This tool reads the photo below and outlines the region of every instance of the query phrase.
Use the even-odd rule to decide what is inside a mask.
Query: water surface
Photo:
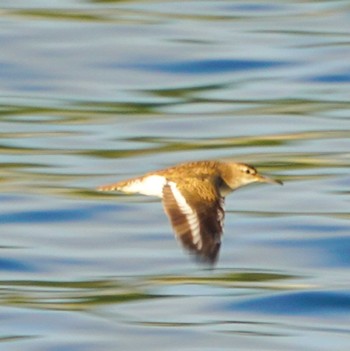
[[[8,350],[194,350],[319,350],[347,350],[350,341],[349,228],[350,73],[349,63],[349,6],[347,1],[289,2],[190,1],[183,3],[168,1],[18,1],[2,5],[0,76],[0,221],[1,349]],[[213,270],[197,265],[178,247],[159,201],[141,196],[99,194],[95,189],[99,185],[186,161],[224,158],[251,163],[261,171],[284,181],[284,188],[265,185],[247,187],[228,197],[224,240],[218,265]]]

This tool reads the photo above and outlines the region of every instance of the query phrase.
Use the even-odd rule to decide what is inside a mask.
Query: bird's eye
[[[244,172],[247,174],[256,174],[256,173],[255,169],[250,168],[246,167],[248,168],[245,168]]]

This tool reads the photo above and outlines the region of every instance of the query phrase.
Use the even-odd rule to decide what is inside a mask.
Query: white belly
[[[144,195],[162,197],[163,195],[163,188],[167,181],[165,177],[157,175],[151,175],[146,177],[134,180],[127,185],[122,188],[121,190],[128,193],[139,193]]]

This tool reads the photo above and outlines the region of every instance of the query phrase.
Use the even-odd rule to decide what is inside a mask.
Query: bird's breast
[[[219,190],[221,197],[225,197],[233,191],[224,181],[222,181],[219,186]]]

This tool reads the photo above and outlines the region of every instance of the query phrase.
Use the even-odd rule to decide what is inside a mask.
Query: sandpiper
[[[188,251],[201,261],[214,264],[217,260],[223,233],[224,211],[224,202],[225,196],[237,189],[250,183],[259,182],[278,184],[282,185],[282,182],[259,174],[255,168],[246,164],[221,161],[199,161],[180,164],[169,168],[148,173],[142,176],[99,187],[98,190],[105,191],[119,191],[127,193],[138,193],[162,198],[164,209],[171,223],[177,238]]]

